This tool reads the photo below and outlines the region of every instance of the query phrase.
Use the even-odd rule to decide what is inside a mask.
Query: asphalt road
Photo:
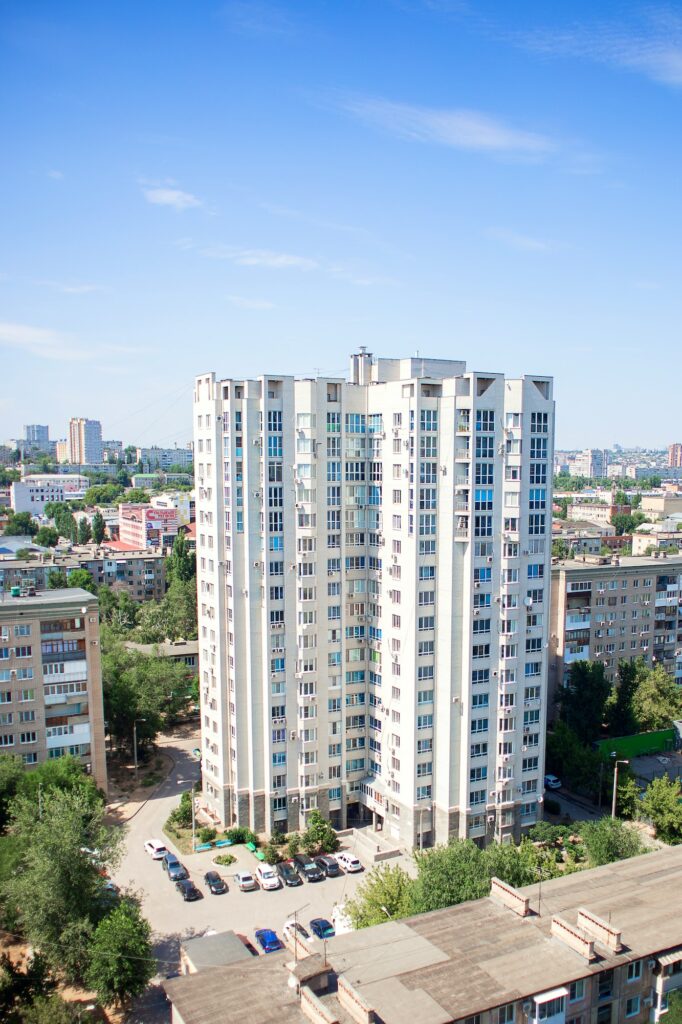
[[[255,945],[254,932],[256,928],[271,927],[281,935],[282,925],[295,911],[299,911],[299,921],[306,925],[312,917],[330,917],[333,905],[354,894],[365,873],[360,873],[273,891],[242,892],[237,889],[233,876],[237,870],[255,871],[258,862],[243,846],[230,849],[238,858],[236,863],[226,868],[212,865],[213,854],[208,852],[182,856],[162,832],[162,825],[179,800],[179,794],[198,780],[198,765],[191,752],[196,745],[196,738],[168,742],[163,748],[174,758],[175,765],[169,777],[128,823],[125,855],[113,878],[121,887],[133,889],[140,895],[144,914],[152,926],[161,975],[170,973],[177,967],[180,942],[185,938],[204,933],[208,929],[223,931],[230,929],[247,936]],[[176,853],[188,870],[191,878],[204,894],[203,899],[190,903],[184,902],[158,861],[153,861],[143,848],[145,840],[157,837]],[[228,894],[212,896],[202,882],[206,871],[215,867],[228,883]]]

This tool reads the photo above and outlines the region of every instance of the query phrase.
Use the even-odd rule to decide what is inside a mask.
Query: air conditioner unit
[[[409,439],[405,439],[403,443],[404,448],[409,449],[410,445],[410,443]]]
[[[523,1012],[527,1015],[531,1015],[533,1008],[533,1002],[527,999],[522,1005]]]
[[[257,437],[253,439],[253,445],[256,446],[260,446],[262,442],[260,437]]]
[[[504,755],[503,758],[503,762],[506,763],[510,761],[511,757],[511,755]]]
[[[480,581],[475,581],[474,583],[474,587],[475,589],[479,589],[481,585]]]
[[[295,674],[295,678],[298,679],[302,679],[303,677],[303,673],[301,672],[296,672]]]
[[[473,616],[476,617],[480,616],[480,610],[479,608],[475,608],[473,611]]]
[[[493,556],[491,555],[486,557],[488,558],[486,559],[489,564],[493,562]]]
[[[653,958],[652,958],[647,961],[647,965],[649,969],[654,969],[657,965],[657,960]]]
[[[255,490],[251,493],[253,493],[253,497],[256,499],[259,499],[261,495],[261,493],[259,490]]]
[[[528,751],[528,747],[525,745],[524,744],[521,748],[522,753],[523,752],[527,752]]]
[[[257,560],[253,562],[253,568],[257,568],[256,569],[260,567],[260,562]]]
[[[443,476],[447,475],[447,467],[446,465],[442,465],[441,468],[441,472]]]
[[[295,729],[290,732],[290,739],[291,741],[295,741],[297,737],[297,733]]]
[[[293,563],[289,565],[289,571],[295,571],[296,569],[296,563]]]
[[[495,815],[493,814],[487,816],[487,822],[490,823],[494,822],[495,820]]]

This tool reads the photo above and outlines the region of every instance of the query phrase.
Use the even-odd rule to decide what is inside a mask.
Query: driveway
[[[231,848],[238,861],[228,867],[216,867],[212,861],[214,853],[206,852],[182,856],[162,832],[162,826],[184,790],[189,789],[199,778],[198,764],[190,752],[196,745],[196,737],[180,740],[168,740],[163,749],[173,757],[174,767],[169,777],[129,821],[125,854],[119,867],[113,875],[115,881],[124,888],[132,888],[141,896],[143,912],[153,929],[160,973],[167,974],[177,968],[181,940],[213,928],[217,931],[234,930],[254,941],[255,928],[270,927],[280,932],[285,920],[298,910],[300,921],[306,925],[315,916],[330,917],[333,905],[353,895],[365,875],[360,873],[273,891],[240,892],[234,883],[234,873],[239,870],[255,871],[258,862],[243,845]],[[184,903],[158,861],[153,861],[142,847],[148,838],[160,838],[185,864],[192,879],[205,895],[203,899],[190,903]],[[212,867],[218,870],[228,883],[228,894],[212,896],[203,884],[203,874]]]

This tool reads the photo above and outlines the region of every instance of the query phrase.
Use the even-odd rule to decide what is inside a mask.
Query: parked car
[[[150,839],[144,843],[144,850],[155,860],[162,860],[168,851],[164,844],[159,839]]]
[[[280,878],[273,866],[264,863],[257,866],[256,873],[257,878],[260,885],[263,890],[275,890],[280,888]]]
[[[277,864],[277,871],[285,886],[297,886],[302,884],[302,880],[291,861],[285,861]]]
[[[338,862],[333,856],[326,855],[322,855],[315,858],[317,864],[327,877],[336,877],[342,874],[341,868]]]
[[[293,940],[294,933],[295,934],[304,939],[310,939],[310,934],[304,926],[294,919],[290,918],[285,923],[283,927],[283,933],[286,939]]]
[[[179,863],[178,859],[175,854],[168,851],[163,855],[162,862],[162,866],[165,871],[168,871],[169,866]]]
[[[323,880],[325,876],[323,872],[313,859],[309,856],[305,854],[296,854],[293,859],[294,865],[307,881],[314,882]]]
[[[181,895],[184,901],[194,901],[202,898],[201,892],[189,878],[184,878],[176,881],[175,886],[178,891]]]
[[[167,872],[169,879],[174,882],[187,879],[189,875],[186,868],[180,863],[174,855],[171,855],[172,859],[168,863],[164,859],[164,868]]]
[[[222,877],[216,871],[210,870],[204,876],[204,882],[212,894],[225,894],[228,890],[227,885]]]
[[[274,931],[270,929],[256,929],[255,936],[257,941],[265,953],[268,953],[280,950],[284,948],[283,944]]]
[[[561,780],[556,776],[552,774],[548,774],[544,776],[544,785],[546,789],[557,790],[561,788],[562,784]]]
[[[315,936],[321,939],[327,939],[335,937],[335,930],[331,923],[327,920],[322,918],[316,918],[310,921],[310,926],[311,930]]]
[[[335,855],[338,862],[345,871],[349,873],[353,873],[362,871],[363,867],[360,861],[352,854],[347,851],[343,851]]]
[[[258,888],[256,880],[250,872],[240,871],[235,874],[235,880],[240,891],[250,891],[255,890]]]

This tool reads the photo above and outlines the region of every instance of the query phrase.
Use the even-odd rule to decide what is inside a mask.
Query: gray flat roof
[[[124,645],[127,649],[139,652],[149,656],[157,654],[162,657],[182,657],[188,655],[198,655],[198,640],[185,641],[172,643],[144,644],[131,641],[124,642]]]
[[[338,976],[347,979],[386,1024],[441,1024],[548,991],[605,969],[675,949],[682,943],[682,921],[678,900],[670,897],[682,885],[682,847],[678,846],[552,880],[520,890],[530,899],[531,915],[523,919],[488,897],[438,911],[339,936],[327,941],[327,960]],[[295,993],[288,985],[290,953],[278,953],[181,979],[165,982],[164,986],[185,1024],[229,1024],[247,1019],[284,1024],[305,1021]],[[581,906],[622,931],[623,949],[617,954],[596,942],[597,959],[590,963],[550,933],[551,916],[558,915],[574,926]],[[329,1009],[331,997],[324,997]]]
[[[671,572],[682,572],[682,555],[669,555],[665,558],[649,556],[618,556],[619,560],[618,566],[612,563],[599,564],[582,561],[580,555],[577,559],[561,561],[553,567],[553,572],[560,570],[568,572],[618,572],[629,569],[643,569],[650,568],[664,574],[667,570]]]
[[[181,947],[197,971],[212,967],[227,965],[243,960],[252,960],[252,955],[247,949],[242,941],[233,930],[212,935],[197,936],[182,941]]]
[[[52,590],[41,591],[34,596],[14,597],[8,592],[0,593],[0,614],[4,611],[12,614],[22,610],[28,610],[35,612],[44,607],[79,605],[85,604],[90,605],[97,604],[97,597],[82,588],[61,588]]]

